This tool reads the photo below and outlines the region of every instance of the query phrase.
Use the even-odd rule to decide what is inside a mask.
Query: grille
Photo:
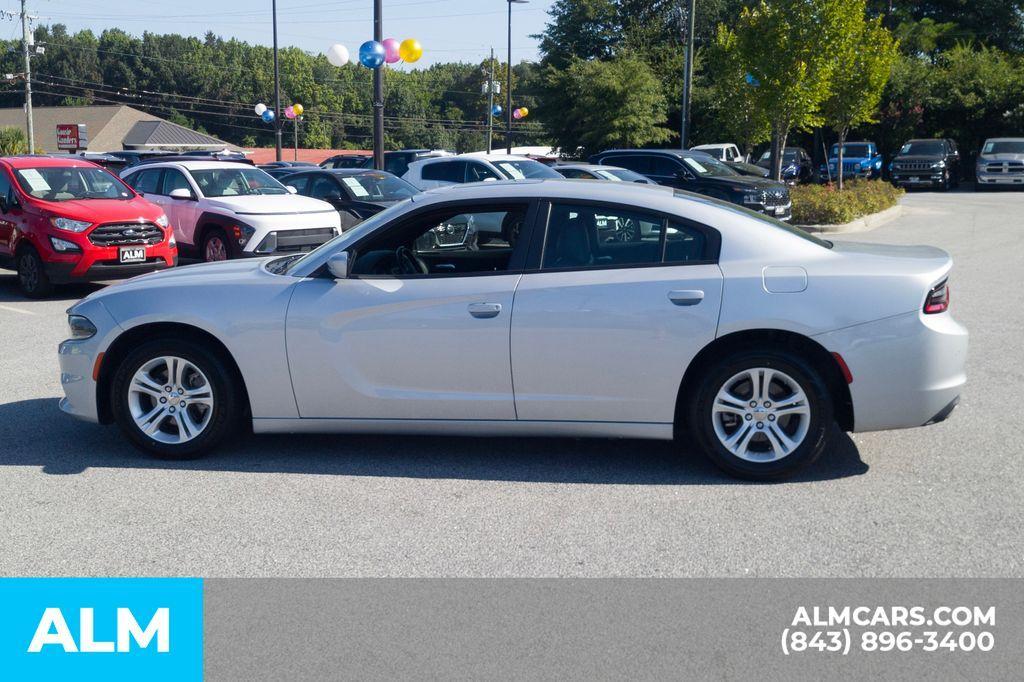
[[[785,205],[789,203],[789,191],[782,189],[773,189],[764,192],[764,206],[771,207]]]
[[[1007,162],[988,163],[985,172],[990,173],[1024,173],[1024,162],[1014,161]]]
[[[336,234],[332,228],[311,228],[307,229],[276,231],[277,245],[276,252],[303,251],[322,244],[331,239]]]
[[[97,246],[144,245],[152,245],[160,243],[164,238],[164,233],[162,229],[151,223],[131,223],[129,224],[110,224],[97,226],[88,236],[91,243]]]
[[[931,170],[932,162],[901,162],[894,165],[895,170],[906,171],[927,171]]]

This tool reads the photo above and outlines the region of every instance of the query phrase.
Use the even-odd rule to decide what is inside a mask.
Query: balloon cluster
[[[529,109],[526,107],[521,107],[513,110],[512,115],[514,119],[519,120],[527,117],[529,113]]]
[[[266,106],[264,103],[257,103],[254,108],[255,114],[267,123],[272,123],[276,117],[274,111]],[[293,119],[300,116],[304,113],[304,107],[299,102],[289,106],[285,110],[285,116],[289,119]]]
[[[407,39],[400,42],[392,37],[379,42],[372,40],[364,42],[358,50],[358,57],[359,63],[368,68],[375,69],[387,64],[392,64],[402,61],[413,64],[423,56],[423,48],[419,41],[412,39]],[[337,67],[345,66],[350,60],[350,54],[347,48],[341,44],[334,44],[328,50],[326,54],[329,63]]]

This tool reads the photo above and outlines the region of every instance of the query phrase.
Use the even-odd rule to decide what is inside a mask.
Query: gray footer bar
[[[898,680],[928,675],[943,679],[1020,679],[1024,668],[1024,581],[1008,579],[312,579],[206,579],[204,603],[205,676],[211,680],[422,679],[741,679],[776,680],[848,678],[852,675]]]

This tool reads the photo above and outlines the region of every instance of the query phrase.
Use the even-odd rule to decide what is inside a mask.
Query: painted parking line
[[[38,313],[6,305],[0,304],[0,310],[2,310],[35,316]]]

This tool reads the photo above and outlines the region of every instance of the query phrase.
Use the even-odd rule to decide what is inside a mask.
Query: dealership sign
[[[85,124],[58,124],[56,127],[58,149],[67,150],[76,150],[85,148],[88,144],[87,130]]]

